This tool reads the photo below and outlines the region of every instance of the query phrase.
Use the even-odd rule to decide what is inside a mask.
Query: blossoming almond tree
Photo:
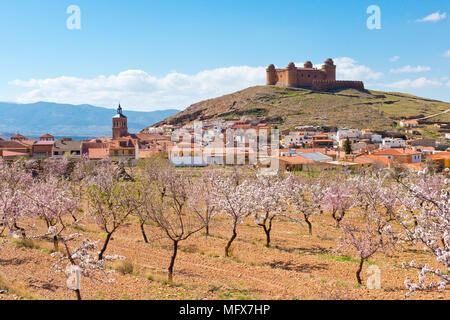
[[[67,181],[55,176],[49,176],[44,180],[35,180],[27,193],[27,198],[28,205],[26,209],[28,217],[33,218],[41,218],[45,221],[47,229],[54,227],[58,224],[61,224],[65,216],[71,215],[79,210],[80,203],[79,199],[73,197],[73,195],[69,189],[69,184]],[[58,251],[58,237],[53,235],[54,251]]]
[[[286,189],[288,194],[288,198],[291,204],[295,209],[297,211],[302,214],[308,227],[309,234],[312,235],[312,224],[310,220],[313,215],[321,213],[321,207],[324,196],[324,189],[320,178],[313,180],[310,178],[302,178],[291,175],[286,181]]]
[[[12,232],[19,232],[24,237],[26,237],[26,231],[23,227],[19,226],[19,221],[23,216],[27,205],[26,196],[27,190],[31,184],[33,179],[31,173],[24,169],[24,164],[20,161],[16,161],[10,164],[0,159],[0,226]]]
[[[336,227],[340,227],[340,224],[348,210],[354,206],[354,188],[351,181],[346,176],[342,175],[337,175],[330,180],[328,188],[325,191],[324,203],[324,207],[332,212],[332,216],[336,223]]]
[[[91,178],[89,183],[88,198],[88,207],[89,213],[94,219],[97,224],[106,234],[106,238],[98,255],[98,260],[102,260],[105,252],[113,234],[126,222],[128,218],[135,208],[133,193],[126,190],[131,187],[129,182],[122,181],[120,178],[120,169],[115,164],[108,162],[103,162],[100,166],[96,175]]]
[[[206,236],[209,236],[210,232],[210,226],[214,218],[218,212],[217,207],[213,193],[211,193],[211,189],[215,180],[218,178],[218,174],[216,170],[207,170],[192,186],[192,193],[188,204],[189,210],[195,212],[199,218],[204,223]]]
[[[214,195],[218,210],[226,214],[231,219],[232,225],[232,235],[227,243],[225,247],[225,256],[229,258],[230,252],[230,248],[237,235],[237,226],[242,223],[244,218],[248,217],[252,213],[253,209],[254,203],[249,191],[252,184],[248,180],[244,180],[241,184],[237,184],[235,175],[231,176],[220,175],[214,182],[211,187],[212,187],[211,193]]]
[[[335,251],[342,251],[346,248],[352,249],[356,251],[360,260],[359,266],[356,272],[356,277],[359,284],[362,284],[361,273],[364,263],[368,261],[374,254],[380,251],[389,256],[396,243],[396,237],[390,225],[387,225],[380,231],[377,224],[369,219],[365,222],[363,227],[348,223],[344,223],[341,227],[342,233],[339,244]]]
[[[186,240],[190,237],[204,228],[204,223],[196,214],[192,214],[187,208],[189,199],[191,195],[191,190],[192,182],[188,177],[177,172],[173,169],[164,171],[164,176],[160,177],[160,183],[164,184],[165,194],[161,196],[161,187],[154,184],[148,198],[149,217],[159,228],[167,239],[173,242],[173,251],[170,263],[168,269],[168,280],[172,283],[174,266],[178,251],[179,243]]]
[[[418,176],[409,176],[405,179],[398,179],[398,182],[406,189],[406,194],[400,199],[402,207],[397,217],[397,219],[404,229],[405,235],[405,240],[417,244],[421,244],[426,252],[430,252],[444,269],[437,268],[433,268],[428,264],[419,264],[412,260],[409,264],[404,264],[404,268],[413,268],[419,270],[419,280],[416,284],[409,279],[405,280],[405,284],[408,290],[408,296],[416,291],[439,290],[445,290],[450,283],[450,277],[449,273],[450,267],[450,178],[448,169],[445,174],[437,175],[429,175],[426,171],[420,172]],[[426,276],[430,276],[436,280],[428,280]]]
[[[265,246],[270,248],[271,240],[271,233],[273,224],[273,220],[277,217],[282,216],[294,220],[285,213],[287,208],[287,200],[285,180],[279,177],[258,175],[256,179],[250,183],[247,191],[254,202],[253,210],[253,214],[256,224],[262,228],[263,228],[266,238]]]
[[[73,234],[68,236],[64,236],[59,233],[55,236],[57,236],[63,244],[65,253],[57,252],[52,253],[52,256],[56,258],[57,262],[52,266],[56,273],[62,273],[66,276],[68,289],[73,290],[75,293],[78,300],[82,300],[80,288],[81,288],[81,276],[89,279],[95,283],[95,281],[107,282],[111,283],[115,280],[109,276],[115,271],[113,270],[108,270],[105,263],[119,259],[123,259],[123,257],[118,255],[106,255],[99,259],[98,258],[96,249],[98,241],[94,242],[87,238],[83,240],[79,246],[71,249],[69,245],[70,242],[82,236],[81,234]]]

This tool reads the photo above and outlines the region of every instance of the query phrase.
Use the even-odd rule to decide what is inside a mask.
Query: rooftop
[[[385,155],[389,155],[393,156],[398,155],[419,155],[422,153],[417,151],[416,151],[406,148],[388,148],[390,149],[385,149],[377,151],[376,151],[372,154],[377,155],[381,155],[381,156]]]

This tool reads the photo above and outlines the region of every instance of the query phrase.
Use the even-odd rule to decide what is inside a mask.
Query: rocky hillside
[[[450,103],[447,103],[400,93],[372,91],[361,92],[351,89],[323,92],[319,92],[306,89],[290,89],[273,86],[256,86],[231,94],[197,103],[189,107],[183,111],[167,118],[155,125],[170,124],[180,126],[196,120],[231,119],[244,119],[265,121],[274,125],[278,125],[281,129],[290,128],[300,125],[327,125],[356,128],[373,128],[379,130],[391,130],[397,126],[395,121],[404,118],[414,119],[437,114],[450,109]],[[434,116],[432,121],[450,122],[450,112]]]

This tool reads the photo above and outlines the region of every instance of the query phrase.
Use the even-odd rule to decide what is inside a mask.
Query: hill
[[[237,119],[241,118],[265,121],[284,129],[302,125],[327,125],[356,128],[372,128],[378,130],[391,130],[398,125],[394,122],[403,118],[415,119],[437,114],[450,109],[450,103],[433,100],[400,93],[391,92],[369,91],[362,92],[352,89],[339,90],[324,92],[315,91],[307,89],[285,88],[273,86],[255,86],[235,93],[197,103],[179,113],[169,117],[157,124],[184,125],[194,120]],[[435,116],[432,120],[450,122],[450,112]]]
[[[0,103],[0,132],[17,133],[17,132],[29,136],[39,136],[48,132],[55,136],[64,136],[81,137],[92,136],[96,137],[101,136],[109,136],[111,133],[111,118],[117,112],[112,109],[98,107],[90,105],[79,105],[61,104],[44,102],[29,104]],[[147,112],[128,111],[124,111],[128,118],[129,132],[137,132],[149,124],[157,122],[179,111],[180,110],[167,110]]]

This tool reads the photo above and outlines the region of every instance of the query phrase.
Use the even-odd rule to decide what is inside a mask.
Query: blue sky
[[[291,61],[302,63],[308,59],[319,66],[328,56],[336,60],[339,79],[363,80],[368,88],[409,93],[450,102],[450,1],[382,0],[313,1],[211,0],[207,1],[95,0],[0,0],[0,101],[34,102],[39,100],[79,104],[88,103],[113,108],[119,100],[130,110],[151,110],[170,108],[182,109],[192,103],[266,82],[264,68],[271,63],[283,68]],[[81,11],[81,30],[70,30],[66,27],[67,9],[71,5],[77,5]],[[369,16],[366,11],[369,5],[378,5],[381,10],[381,30],[368,30],[366,23]]]

